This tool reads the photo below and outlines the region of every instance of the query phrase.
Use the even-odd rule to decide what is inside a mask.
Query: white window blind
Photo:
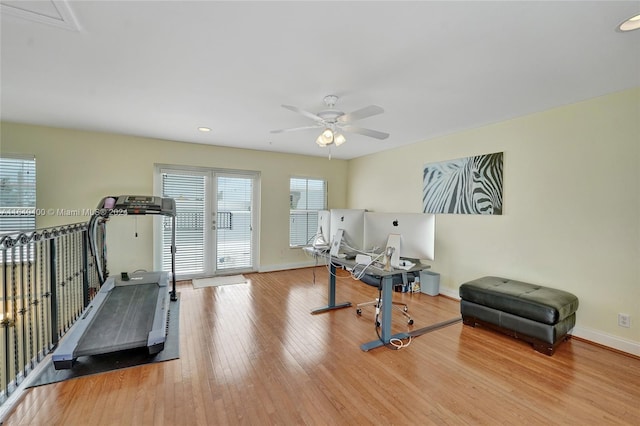
[[[252,219],[253,179],[249,178],[225,176],[219,176],[216,180],[217,189],[216,252],[217,263],[215,269],[220,270],[238,268],[247,268],[252,266]]]
[[[205,176],[197,175],[162,173],[162,196],[173,198],[176,203],[176,275],[183,275],[203,273],[205,269],[204,260],[204,250],[205,238],[204,233],[206,224],[205,217]],[[162,270],[171,272],[171,218],[165,216],[163,220],[162,245]]]
[[[36,229],[36,163],[34,157],[2,156],[0,160],[0,232],[7,232],[31,230]]]
[[[317,231],[318,210],[322,210],[326,209],[326,198],[327,188],[326,181],[321,179],[313,179],[292,177],[290,180],[290,247],[304,246],[310,244]]]

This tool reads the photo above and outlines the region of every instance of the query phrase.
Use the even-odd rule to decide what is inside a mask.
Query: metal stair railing
[[[6,401],[31,372],[55,347],[60,339],[72,325],[100,288],[96,260],[89,248],[88,239],[88,222],[36,230],[0,234],[0,404]],[[98,254],[102,260],[100,264],[104,265],[104,226],[100,226],[97,233],[98,247],[103,247]]]

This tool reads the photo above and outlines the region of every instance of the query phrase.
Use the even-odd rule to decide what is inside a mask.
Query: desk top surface
[[[384,269],[371,265],[366,268],[366,273],[370,275],[385,276],[400,274],[404,272],[417,272],[425,269],[429,269],[431,266],[417,262],[414,266],[408,269],[394,268],[390,271],[385,271]],[[350,268],[354,268],[357,264],[355,260],[331,256],[327,251],[315,249],[314,247],[305,247],[304,250],[309,252],[314,255],[324,257],[330,260],[333,264]]]

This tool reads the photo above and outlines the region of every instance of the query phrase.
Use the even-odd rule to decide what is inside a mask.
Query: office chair
[[[358,279],[366,284],[381,289],[382,287],[382,277],[373,275],[365,274]],[[414,321],[408,313],[408,305],[404,303],[392,301],[392,307],[399,311],[407,320],[407,325],[412,325]],[[374,299],[376,300],[360,303],[356,305],[356,311],[357,315],[361,316],[363,307],[370,306],[377,306],[380,302],[379,298]],[[403,284],[403,276],[405,273],[393,276],[393,285],[399,284]],[[406,273],[407,276],[415,277],[414,273]],[[375,325],[379,325],[379,321],[378,323]]]

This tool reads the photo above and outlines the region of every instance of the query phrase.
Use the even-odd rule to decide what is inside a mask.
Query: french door
[[[235,171],[212,169],[185,169],[167,166],[157,168],[161,195],[175,199],[177,212],[176,219],[176,275],[181,278],[220,275],[256,270],[257,212],[256,203],[259,181],[259,174],[255,172]],[[171,221],[167,218],[163,220],[160,235],[161,252],[160,261],[162,270],[171,271]]]

